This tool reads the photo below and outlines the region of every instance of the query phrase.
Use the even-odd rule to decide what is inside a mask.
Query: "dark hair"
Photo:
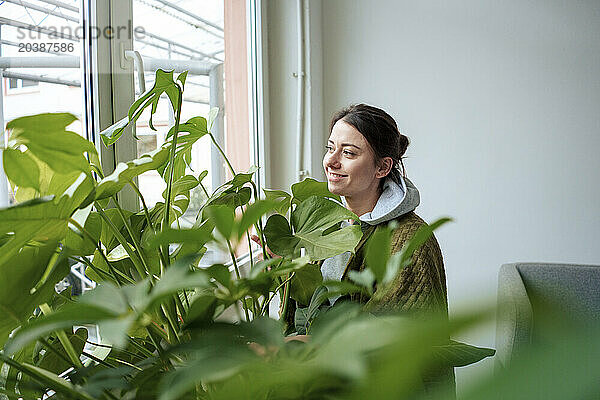
[[[378,162],[385,157],[391,157],[393,161],[393,166],[388,176],[398,184],[400,180],[400,176],[406,176],[402,158],[409,144],[408,137],[400,133],[394,119],[387,113],[383,110],[366,104],[354,104],[340,110],[333,115],[329,127],[329,133],[337,121],[342,120],[352,126],[363,135],[374,151],[376,162]]]

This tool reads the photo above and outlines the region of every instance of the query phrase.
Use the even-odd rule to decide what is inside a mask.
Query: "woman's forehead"
[[[328,140],[338,144],[352,144],[362,148],[367,142],[363,135],[355,128],[351,125],[347,123],[342,120],[338,120],[334,125],[331,133]]]

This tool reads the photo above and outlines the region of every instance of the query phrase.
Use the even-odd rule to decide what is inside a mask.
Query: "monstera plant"
[[[163,145],[136,159],[120,164],[105,177],[94,145],[68,129],[76,117],[66,113],[36,115],[15,119],[7,125],[10,141],[3,151],[4,169],[16,192],[16,204],[0,210],[0,382],[0,398],[135,399],[190,399],[367,398],[376,385],[382,399],[415,392],[420,384],[419,371],[434,364],[465,365],[490,355],[494,351],[453,343],[441,343],[443,338],[474,323],[473,317],[449,325],[444,321],[431,321],[424,325],[397,315],[375,317],[362,312],[358,305],[341,304],[317,316],[316,311],[330,293],[325,291],[317,262],[345,251],[353,251],[362,234],[357,225],[341,227],[341,221],[358,218],[340,204],[324,183],[308,179],[291,186],[291,192],[265,189],[262,197],[252,178],[257,168],[237,173],[210,132],[218,110],[211,110],[209,116],[181,121],[182,97],[187,75],[158,70],[154,86],[133,103],[126,118],[101,133],[104,144],[110,147],[149,108],[151,121],[164,94],[176,117]],[[411,254],[443,220],[419,232],[402,252],[390,258],[383,229],[369,249],[368,269],[352,276],[353,282],[325,282],[331,290],[342,293],[372,290],[373,284],[384,282],[409,263]],[[199,140],[211,140],[228,164],[232,178],[210,194],[202,182],[207,173],[190,170],[193,144]],[[275,317],[277,311],[270,303],[279,297],[283,312],[290,297],[311,304],[311,342],[306,344],[284,342],[284,332],[291,330]],[[83,263],[86,275],[98,285],[77,298],[66,291],[57,294],[54,286],[69,273],[71,262]],[[155,169],[166,183],[162,201],[149,208],[134,178]],[[177,223],[189,206],[191,191],[200,187],[206,197],[191,228],[181,228]],[[253,228],[263,245],[259,251],[249,246],[249,265],[239,265],[235,253]],[[230,263],[206,265],[201,260],[209,244],[232,256]],[[128,185],[139,197],[141,210],[124,210],[119,204],[120,191]],[[399,381],[393,372],[397,367],[394,356],[412,363]],[[280,257],[270,258],[266,245]],[[238,314],[233,321],[225,316]]]

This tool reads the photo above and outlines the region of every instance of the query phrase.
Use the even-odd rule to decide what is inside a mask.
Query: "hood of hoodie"
[[[400,185],[389,178],[384,182],[383,191],[378,200],[373,210],[360,216],[361,228],[364,232],[368,226],[377,225],[397,218],[414,210],[420,204],[420,197],[419,192],[412,182],[407,178],[400,177]],[[341,280],[343,274],[351,256],[351,252],[346,252],[324,260],[321,266],[321,272],[324,280]],[[341,296],[337,295],[329,298],[331,305]],[[350,222],[343,222],[341,226],[347,226]],[[346,206],[345,200],[342,196],[342,203]]]
[[[384,182],[383,190],[373,210],[360,216],[361,225],[377,225],[395,219],[416,209],[420,202],[420,198],[419,191],[409,179],[401,177],[399,184],[388,178]],[[345,198],[343,200],[345,205]]]

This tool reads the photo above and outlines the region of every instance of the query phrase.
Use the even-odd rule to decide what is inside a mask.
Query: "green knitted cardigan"
[[[377,287],[372,297],[362,294],[350,295],[351,300],[365,304],[365,309],[372,312],[400,311],[414,313],[444,312],[447,316],[448,306],[445,274],[441,250],[436,239],[433,235],[412,255],[411,265],[401,270],[393,280],[383,287]],[[411,239],[420,227],[427,224],[412,211],[394,220],[399,224],[391,236],[391,254],[399,252],[407,241]],[[379,225],[365,227],[362,237],[349,261],[341,280],[346,280],[349,270],[362,271],[366,267],[364,255],[366,243],[378,226],[388,224],[386,222]]]

